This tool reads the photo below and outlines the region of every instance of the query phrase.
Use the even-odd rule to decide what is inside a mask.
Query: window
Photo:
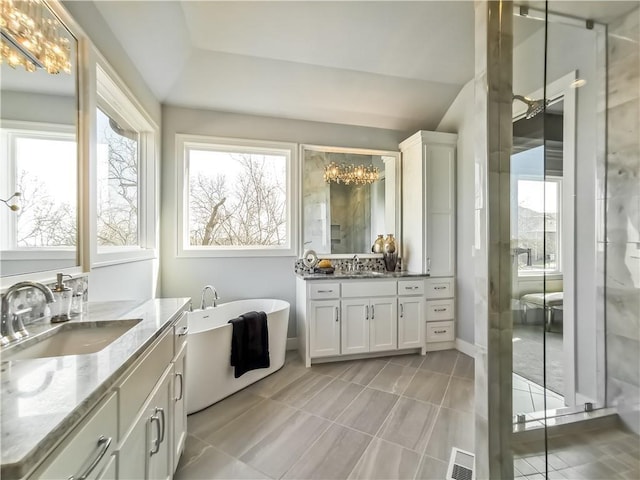
[[[183,188],[180,227],[180,253],[184,255],[227,256],[294,255],[293,189],[295,145],[290,144],[195,137],[178,135],[178,149],[181,159],[179,163]]]
[[[94,265],[132,261],[155,256],[156,185],[157,181],[156,158],[157,127],[138,104],[133,96],[106,64],[97,66],[97,103],[95,111],[96,137],[97,148],[95,159],[95,186],[92,190],[95,219],[92,247],[92,261]]]
[[[517,197],[517,221],[515,225],[514,235],[517,240],[516,255],[518,262],[518,274],[523,275],[540,274],[544,273],[551,274],[561,272],[561,215],[562,181],[560,177],[547,176],[543,179],[521,176],[516,179]]]
[[[77,150],[74,127],[70,126],[24,122],[3,122],[2,141],[6,149],[2,156],[3,162],[8,164],[1,169],[9,174],[3,180],[1,198],[5,199],[17,192],[21,194],[10,201],[20,207],[16,212],[2,207],[3,225],[7,226],[2,233],[2,251],[30,249],[68,251],[71,257],[75,256],[75,247],[77,243]]]

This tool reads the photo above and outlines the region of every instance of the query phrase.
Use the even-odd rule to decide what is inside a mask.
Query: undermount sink
[[[2,351],[2,361],[30,359],[95,353],[105,348],[139,323],[142,319],[126,319],[120,320],[93,322],[67,323],[56,329],[52,333],[39,335]]]

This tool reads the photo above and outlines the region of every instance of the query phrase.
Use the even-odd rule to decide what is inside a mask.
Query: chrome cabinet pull
[[[369,308],[367,304],[365,307],[365,319],[368,320],[369,318]]]
[[[161,432],[160,417],[157,415],[158,409],[156,409],[156,414],[152,415],[150,419],[152,425],[154,422],[156,426],[156,439],[154,442],[154,447],[149,451],[150,457],[158,453],[160,448],[161,439]]]
[[[102,459],[108,450],[112,441],[111,437],[100,436],[97,442],[98,452],[96,456],[82,473],[76,476],[70,476],[68,480],[86,480]]]
[[[438,334],[447,333],[447,330],[434,330],[434,333]]]
[[[164,408],[158,407],[156,407],[156,413],[160,413],[161,417],[161,425],[162,423],[161,435],[159,443],[163,442],[165,438],[166,422]]]
[[[400,307],[400,317],[403,318],[404,314],[404,306],[401,302]]]
[[[339,320],[339,308],[337,307],[335,307],[335,321],[338,322]]]
[[[177,335],[180,336],[178,337],[184,336],[188,334],[188,330],[189,330],[188,326],[183,326],[180,330]]]
[[[433,312],[442,312],[448,310],[445,308],[438,308],[433,310],[435,311]]]
[[[333,293],[333,292],[332,288],[331,290],[319,290],[316,292],[321,293]]]
[[[375,314],[374,305],[372,305],[371,308],[371,319],[374,320],[375,318]]]
[[[448,287],[442,286],[436,286],[435,285],[434,290],[443,290],[447,288]]]
[[[427,272],[430,272],[431,268],[431,259],[429,256],[427,259]]]
[[[405,286],[405,290],[416,290],[420,287],[416,286]]]
[[[178,401],[182,400],[184,391],[184,383],[183,374],[179,372],[175,374],[177,376],[176,377],[180,378],[180,395],[174,399],[176,400],[174,401]]]

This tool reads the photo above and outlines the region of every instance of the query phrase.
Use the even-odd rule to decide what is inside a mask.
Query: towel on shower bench
[[[231,353],[230,364],[235,367],[234,374],[236,379],[248,371],[261,368],[269,368],[270,363],[268,339],[267,316],[265,312],[257,312],[253,311],[244,314],[237,318],[229,320],[233,329],[231,343]]]

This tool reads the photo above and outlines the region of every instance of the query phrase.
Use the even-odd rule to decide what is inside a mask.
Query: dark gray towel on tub
[[[236,379],[248,371],[261,368],[269,368],[270,363],[268,339],[267,316],[265,312],[257,312],[253,311],[242,315],[235,319],[229,320],[233,328],[231,344],[231,356],[230,360],[231,366],[235,366],[234,375]]]

